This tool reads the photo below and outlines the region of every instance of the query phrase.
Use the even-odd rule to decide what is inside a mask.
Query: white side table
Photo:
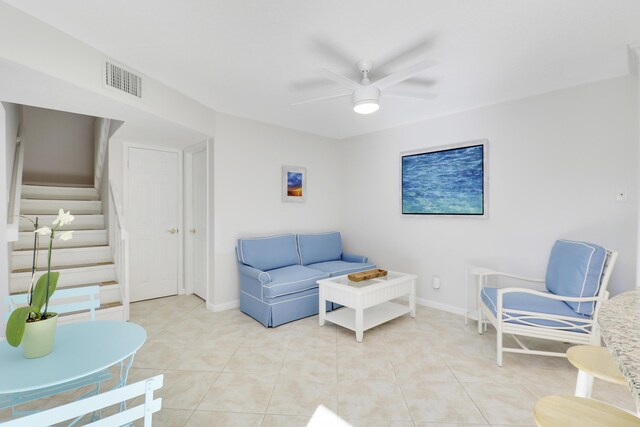
[[[468,315],[472,310],[469,309],[468,293],[470,278],[471,275],[471,280],[475,286],[474,291],[474,295],[477,299],[478,292],[482,284],[483,276],[481,276],[482,273],[491,272],[495,270],[487,268],[469,265],[466,269],[465,280],[465,313],[464,320],[466,326],[468,323]],[[478,305],[476,299],[476,305],[477,319],[480,320],[480,309]]]

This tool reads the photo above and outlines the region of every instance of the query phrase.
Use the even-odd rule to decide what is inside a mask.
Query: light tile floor
[[[535,425],[531,412],[536,399],[549,394],[572,394],[577,372],[565,359],[511,354],[506,354],[502,369],[495,365],[495,332],[491,327],[483,336],[477,335],[475,321],[466,326],[460,316],[418,306],[416,318],[403,317],[365,332],[363,343],[356,342],[354,333],[328,323],[319,328],[317,315],[269,330],[236,309],[218,313],[207,311],[202,300],[194,296],[178,296],[131,304],[131,321],[142,325],[148,331],[148,340],[136,357],[130,376],[130,383],[161,373],[165,374],[164,387],[158,392],[163,398],[163,409],[154,418],[154,426],[188,427],[231,426],[293,427],[305,425],[318,404],[324,404],[355,426],[388,427],[523,426]],[[594,397],[634,411],[631,393],[624,387],[595,381]],[[562,344],[526,340],[536,348],[562,350],[568,347]],[[516,345],[510,338],[505,345]]]

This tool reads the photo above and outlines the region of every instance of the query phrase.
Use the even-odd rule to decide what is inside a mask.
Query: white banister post
[[[9,294],[9,282],[10,278],[8,270],[8,257],[7,232],[8,217],[7,206],[7,194],[5,190],[7,187],[7,166],[5,160],[0,163],[0,188],[3,188],[0,192],[0,242],[3,242],[0,246],[0,338],[4,338],[5,334],[5,330],[4,315],[6,308],[2,302],[5,296]],[[5,138],[5,111],[4,107],[0,102],[0,140],[3,141],[0,148],[1,152],[5,154],[7,142]]]

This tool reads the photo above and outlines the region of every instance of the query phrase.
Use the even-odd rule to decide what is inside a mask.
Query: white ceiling
[[[315,0],[115,0],[99,2],[80,0],[9,0],[5,1],[50,24],[131,67],[177,89],[216,110],[326,136],[341,138],[383,129],[444,114],[554,90],[628,73],[626,45],[640,40],[640,0]],[[318,68],[327,68],[356,77],[357,71],[351,63],[366,57],[378,63],[388,62],[382,71],[391,72],[428,57],[440,63],[418,77],[441,96],[431,101],[383,98],[380,111],[366,117],[354,113],[347,98],[294,107],[289,104],[303,99],[340,93],[344,88],[330,82],[324,85],[311,72]]]

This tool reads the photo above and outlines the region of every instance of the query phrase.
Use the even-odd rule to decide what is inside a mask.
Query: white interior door
[[[178,189],[178,153],[151,149],[128,147],[128,202],[126,214],[130,238],[130,300],[136,301],[177,294],[178,290],[179,237],[178,233],[179,211],[180,207]]]
[[[207,297],[207,287],[206,274],[207,264],[206,260],[207,228],[207,153],[204,146],[202,150],[196,151],[191,154],[190,177],[190,193],[189,197],[190,203],[190,220],[189,231],[187,239],[188,251],[187,267],[188,271],[187,277],[192,283],[192,288],[194,293],[206,301]]]

